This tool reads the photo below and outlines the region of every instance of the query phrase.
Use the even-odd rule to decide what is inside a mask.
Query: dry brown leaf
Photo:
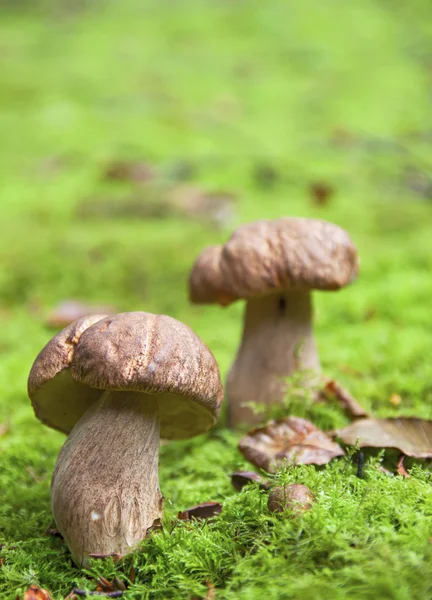
[[[57,328],[61,328],[65,327],[74,321],[85,316],[99,314],[104,315],[116,313],[116,311],[113,306],[99,305],[89,305],[73,300],[65,300],[60,303],[51,311],[46,320],[46,324],[50,327]]]
[[[133,584],[135,581],[136,575],[136,571],[134,567],[132,566],[129,572],[129,573],[128,577],[130,582]]]
[[[416,458],[432,458],[432,421],[415,418],[402,417],[400,418],[378,419],[369,418],[356,421],[344,428],[334,431],[335,435],[341,439],[345,444],[354,445],[358,442],[359,447],[382,448],[394,448],[408,456]]]
[[[239,441],[239,449],[248,461],[256,466],[270,472],[274,472],[286,462],[298,464],[309,464],[322,465],[330,462],[333,458],[344,455],[343,449],[329,438],[330,437],[305,419],[293,416],[277,421],[271,421],[264,427],[254,429]]]
[[[345,411],[354,418],[368,417],[369,416],[367,412],[358,402],[341,384],[334,380],[327,380],[323,389],[319,393],[325,398],[334,398],[339,401]]]
[[[402,454],[399,459],[397,465],[397,473],[403,477],[404,478],[408,478],[409,476],[409,474],[406,469],[404,465],[404,463],[405,455]]]
[[[260,475],[254,472],[248,471],[239,471],[232,474],[231,479],[232,484],[236,490],[240,491],[247,485],[256,482],[260,484],[259,487],[262,489],[269,489],[269,483],[264,480]]]
[[[222,505],[217,502],[206,502],[192,507],[178,513],[178,518],[185,521],[189,520],[193,518],[198,519],[207,519],[215,516],[219,514],[222,510]]]
[[[271,512],[282,512],[286,510],[290,510],[294,516],[301,514],[310,509],[315,500],[315,496],[308,487],[302,484],[290,484],[292,485],[279,486],[272,489],[269,495],[268,502],[268,507]]]
[[[45,535],[49,535],[55,537],[57,537],[61,539],[64,539],[62,534],[61,534],[59,530],[54,527],[48,526],[45,531]]]
[[[51,596],[48,590],[41,588],[35,585],[31,585],[25,593],[24,592],[23,600],[51,600]]]

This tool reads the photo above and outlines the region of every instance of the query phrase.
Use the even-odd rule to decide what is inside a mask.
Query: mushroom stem
[[[228,375],[226,387],[229,406],[229,420],[232,427],[241,423],[256,424],[262,420],[262,416],[256,415],[245,403],[251,402],[268,405],[275,403],[280,403],[287,389],[285,378],[299,371],[308,371],[308,376],[305,380],[305,385],[312,385],[316,379],[311,374],[320,372],[320,363],[313,335],[312,324],[312,300],[310,290],[299,289],[247,300],[242,341],[235,360]]]
[[[59,454],[51,483],[51,505],[58,530],[62,533],[76,563],[80,565],[88,565],[88,554],[123,555],[129,552],[146,536],[147,530],[162,513],[163,500],[159,488],[158,475],[159,427],[158,404],[153,396],[147,400],[142,393],[105,391],[97,402],[88,409],[74,427]]]

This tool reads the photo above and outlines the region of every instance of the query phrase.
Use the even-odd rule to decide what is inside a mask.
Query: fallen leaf
[[[369,418],[356,421],[344,428],[335,431],[334,434],[346,444],[354,445],[358,442],[358,447],[383,448],[394,448],[408,456],[416,458],[432,458],[432,421],[415,418],[401,417],[402,418],[377,419]]]
[[[128,577],[130,582],[133,584],[135,582],[136,574],[135,568],[132,566],[129,572],[129,573]]]
[[[61,534],[59,530],[50,526],[48,527],[47,527],[44,533],[51,536],[56,537],[63,539],[64,539],[62,534]]]
[[[112,592],[116,590],[115,589],[114,584],[109,581],[109,580],[102,576],[100,576],[97,580],[97,586],[96,591],[108,592]]]
[[[291,416],[278,421],[271,421],[264,427],[254,429],[239,441],[239,449],[245,457],[248,460],[256,466],[270,472],[274,472],[286,462],[298,464],[309,464],[322,465],[327,463],[336,457],[344,455],[342,448],[330,439],[330,437],[305,419]]]
[[[301,514],[310,509],[315,500],[315,496],[308,487],[302,484],[290,484],[292,485],[279,486],[272,489],[269,495],[268,502],[268,507],[271,512],[282,512],[289,509],[293,514],[293,516]]]
[[[97,579],[97,586],[96,591],[98,592],[111,593],[117,591],[126,591],[126,586],[119,578],[115,576],[112,582],[102,576]]]
[[[148,163],[141,161],[114,160],[108,163],[103,169],[102,174],[102,178],[107,180],[137,183],[142,183],[147,182],[155,178],[155,171]]]
[[[116,589],[120,591],[124,591],[126,590],[126,586],[124,582],[120,580],[116,575],[113,580],[113,583]]]
[[[192,507],[178,513],[178,518],[185,521],[189,520],[193,518],[198,519],[207,519],[215,516],[219,514],[222,510],[222,505],[217,502],[207,502]]]
[[[351,416],[355,418],[365,417],[369,416],[367,412],[349,392],[340,384],[334,380],[327,380],[324,388],[319,393],[325,398],[333,398],[339,401],[345,411]]]
[[[240,471],[232,474],[231,479],[232,484],[236,490],[240,491],[247,485],[258,481],[260,489],[269,489],[269,483],[264,480],[260,475],[254,472],[246,471]]]
[[[315,182],[310,184],[309,191],[312,197],[315,204],[320,206],[328,204],[333,196],[335,192],[334,188],[330,185],[324,182]]]
[[[409,476],[409,474],[406,469],[404,465],[404,463],[405,455],[402,454],[399,459],[397,465],[397,473],[403,477],[404,478],[408,478]]]
[[[398,406],[401,404],[402,400],[401,396],[398,394],[392,394],[389,399],[390,403],[394,405],[394,406]]]
[[[41,588],[35,585],[31,585],[25,593],[24,592],[23,600],[51,600],[51,596],[48,590]]]
[[[76,320],[86,316],[101,314],[101,318],[106,315],[115,313],[116,311],[112,306],[98,305],[89,305],[73,300],[65,300],[60,303],[51,311],[46,320],[46,324],[50,327],[57,328],[63,328]]]
[[[158,518],[154,520],[152,524],[148,529],[147,527],[147,534],[152,533],[156,533],[162,530],[163,528],[162,523],[160,518]]]

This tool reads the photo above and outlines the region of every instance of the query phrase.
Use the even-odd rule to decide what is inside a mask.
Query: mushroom
[[[279,486],[272,489],[268,498],[268,507],[271,512],[283,512],[287,510],[291,511],[293,516],[296,516],[301,514],[312,508],[312,505],[315,500],[315,496],[308,487],[302,484],[290,484],[292,485]]]
[[[358,270],[357,251],[346,231],[329,222],[303,218],[282,218],[274,221],[259,221],[239,227],[225,245],[206,247],[193,266],[189,282],[190,298],[193,303],[216,303],[226,306],[240,299],[247,299],[242,341],[235,360],[228,375],[226,386],[230,423],[236,425],[242,422],[254,424],[260,420],[244,403],[251,402],[267,405],[280,402],[286,391],[286,378],[300,371],[308,371],[310,376],[306,386],[317,381],[313,374],[320,373],[320,363],[312,328],[312,290],[337,290],[355,280]]]
[[[189,327],[171,317],[140,312],[109,316],[97,315],[80,319],[67,327],[53,338],[38,355],[29,375],[28,390],[37,417],[45,424],[69,435],[59,454],[51,483],[51,504],[57,527],[63,536],[77,565],[87,565],[91,554],[122,556],[132,551],[143,538],[156,519],[161,517],[163,501],[159,488],[158,477],[159,436],[169,439],[184,439],[206,432],[217,420],[223,397],[223,390],[217,363],[209,349]]]

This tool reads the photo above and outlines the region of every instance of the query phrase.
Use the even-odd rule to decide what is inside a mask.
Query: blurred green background
[[[52,310],[65,299],[114,306],[118,311],[141,310],[170,314],[191,326],[213,350],[225,377],[241,334],[242,302],[227,308],[190,306],[187,294],[187,276],[196,257],[205,245],[224,242],[237,225],[256,219],[289,216],[307,216],[332,221],[349,230],[362,259],[359,281],[339,293],[315,293],[316,337],[325,373],[340,380],[374,415],[432,417],[432,237],[432,8],[428,0],[296,1],[290,0],[157,0],[27,2],[0,2],[0,321],[0,477],[0,542],[17,545],[0,568],[1,598],[13,598],[34,580],[46,585],[61,599],[73,586],[74,572],[64,559],[47,558],[54,542],[41,536],[49,520],[49,477],[63,437],[37,423],[26,395],[26,379],[34,357],[55,331],[46,324]],[[215,471],[195,488],[203,470],[199,441],[161,452],[162,488],[176,512],[187,504],[232,495],[227,473],[245,463],[236,450],[236,435],[226,433],[221,423],[213,443]],[[426,574],[405,586],[404,541],[398,538],[401,559],[380,598],[425,598]],[[152,588],[151,577],[131,597],[192,597],[190,581],[203,581],[208,576],[186,570],[184,590],[176,578],[169,589]],[[370,572],[371,587],[357,588],[346,582],[338,592],[317,587],[315,598],[372,597],[374,577]],[[295,585],[284,597],[276,583],[274,595],[261,582],[240,597],[245,581],[241,579],[236,597],[304,598]],[[318,424],[328,429],[348,422],[341,411],[332,406],[313,415]],[[167,582],[174,568],[166,565],[155,570]],[[217,584],[223,599],[229,573]],[[178,456],[177,473],[168,459],[172,451]],[[418,550],[418,564],[426,569],[424,550]],[[312,574],[318,566],[314,557],[305,572]],[[374,555],[365,541],[365,563]],[[424,527],[430,527],[430,513],[424,511]]]

